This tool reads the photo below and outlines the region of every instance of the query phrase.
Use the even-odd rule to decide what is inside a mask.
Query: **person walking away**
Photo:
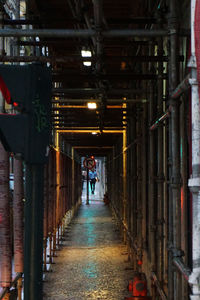
[[[89,171],[89,175],[91,190],[92,194],[94,194],[95,189],[95,185],[98,178],[97,177],[97,173],[94,169]]]

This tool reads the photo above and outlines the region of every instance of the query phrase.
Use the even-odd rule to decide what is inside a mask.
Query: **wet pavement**
[[[130,264],[127,260],[126,248],[120,239],[119,232],[114,221],[111,216],[109,208],[101,201],[90,201],[90,205],[82,204],[77,215],[72,221],[70,225],[66,230],[64,240],[59,250],[52,266],[52,272],[47,273],[44,284],[44,300],[84,300],[89,299],[98,300],[96,299],[119,300],[124,299],[124,297],[130,295],[127,290],[128,280],[133,277],[133,271]]]

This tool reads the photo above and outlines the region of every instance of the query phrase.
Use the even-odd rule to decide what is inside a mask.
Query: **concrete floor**
[[[109,208],[101,201],[91,200],[90,205],[82,204],[77,215],[67,229],[65,235],[65,239],[59,250],[52,266],[52,272],[47,273],[44,284],[44,300],[81,300],[92,299],[122,300],[126,296],[130,295],[127,290],[128,280],[133,278],[133,271],[129,262],[127,262],[127,254],[125,245],[121,241],[118,230],[114,221],[111,216]]]

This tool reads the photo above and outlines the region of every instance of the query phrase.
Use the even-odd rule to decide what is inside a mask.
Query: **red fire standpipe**
[[[145,297],[143,296],[147,296],[147,284],[146,279],[144,275],[140,273],[139,273],[134,276],[133,280],[129,281],[129,285],[128,288],[130,292],[132,292],[134,297],[140,296]]]
[[[10,210],[9,187],[9,160],[8,153],[4,149],[2,144],[0,142],[0,273],[0,277],[1,287],[10,287],[12,273],[11,272],[11,244],[10,215]]]

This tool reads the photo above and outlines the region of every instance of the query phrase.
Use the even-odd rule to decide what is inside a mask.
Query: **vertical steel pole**
[[[169,122],[165,124],[163,132],[163,142],[164,140],[163,149],[164,163],[163,168],[165,179],[163,189],[164,189],[163,200],[164,200],[163,207],[163,215],[164,219],[163,232],[164,236],[163,243],[163,247],[164,251],[163,256],[163,281],[165,286],[167,286],[170,279],[168,279],[168,243],[170,239],[169,238],[169,231],[168,231],[170,223],[169,218],[170,220],[169,211],[169,207],[170,205],[168,200],[172,198],[169,195],[168,173],[169,169],[169,149],[169,137],[168,133],[169,129]],[[165,111],[165,107],[164,105],[164,109]]]
[[[113,205],[115,208],[114,197],[115,180],[114,176],[115,168],[114,151],[114,147],[113,146],[112,153],[108,158],[109,160],[109,165],[107,162],[106,169],[104,165],[104,171],[107,171],[107,172],[104,172],[105,187],[104,192],[108,192],[109,191],[108,182],[108,178],[106,178],[106,174],[108,174],[108,168],[109,167],[111,173],[110,177],[110,186],[111,190],[108,194],[110,197],[111,203],[113,208]]]
[[[135,155],[135,145],[134,141],[136,137],[135,136],[136,125],[135,120],[134,112],[134,108],[132,108],[131,116],[130,120],[131,134],[131,142],[134,143],[132,147],[131,148],[131,187],[131,196],[130,194],[131,200],[131,232],[133,237],[135,237],[135,192],[135,183],[136,171],[135,160],[136,162]]]
[[[60,198],[60,151],[58,148],[56,152],[55,163],[55,170],[56,174],[55,179],[56,197],[56,231],[57,243],[59,246],[59,232],[60,214],[60,203],[61,205]],[[72,175],[73,177],[73,174]]]
[[[181,178],[180,173],[180,147],[179,112],[179,101],[171,99],[170,103],[171,107],[171,132],[172,166],[172,172],[171,185],[172,197],[173,219],[173,235],[171,249],[171,253],[169,257],[169,261],[170,269],[172,264],[172,256],[174,255],[174,251],[180,250],[181,246],[181,213],[180,206],[181,208],[180,195]],[[170,69],[169,92],[170,96],[172,92],[177,86],[178,82],[178,73],[179,67],[177,59],[178,55],[178,27],[177,12],[178,2],[175,0],[170,0],[170,15],[169,19],[170,39]],[[182,298],[181,293],[181,275],[178,273],[172,274],[175,272],[171,269],[171,275],[173,282],[170,283],[174,285],[174,294],[169,289],[169,300],[177,300]],[[168,288],[172,290],[172,286]]]
[[[42,276],[43,272],[42,268],[43,264],[43,210],[44,192],[43,188],[44,174],[44,164],[30,164],[26,163],[26,174],[25,181],[26,179],[25,192],[25,252],[24,275],[24,299],[34,300],[43,298],[42,289]]]
[[[127,131],[125,128],[123,131],[123,161],[122,165],[123,171],[123,203],[122,208],[123,206],[122,212],[123,210],[123,216],[122,214],[123,221],[126,227],[127,227],[127,148],[126,150],[127,144]],[[126,240],[126,232],[124,229],[123,235],[124,243]]]
[[[131,156],[130,155],[131,150],[130,146],[127,150],[127,206],[126,210],[127,218],[127,224],[129,232],[130,230],[130,224],[131,216],[130,218],[131,213],[130,202],[130,192],[131,182],[130,184],[131,178],[130,174],[131,172],[131,165],[130,160]],[[131,133],[130,124],[128,121],[127,130],[127,145],[130,145],[131,141]]]
[[[1,287],[9,287],[11,282],[12,277],[11,262],[12,257],[11,250],[11,239],[10,216],[10,208],[9,185],[9,159],[8,154],[3,147],[3,146],[0,142],[0,273],[1,277],[0,279],[1,283]]]
[[[157,152],[157,275],[160,282],[162,282],[163,268],[163,184],[164,180],[163,167],[163,124],[162,124],[158,126],[157,132],[158,136]],[[158,116],[163,114],[163,81],[162,77],[163,71],[163,64],[162,62],[158,62],[158,70],[157,93],[157,112]],[[158,55],[163,55],[163,43],[162,39],[158,39]]]
[[[181,137],[181,172],[182,176],[183,184],[181,191],[181,238],[182,236],[181,243],[181,248],[184,252],[186,254],[183,259],[185,263],[185,265],[188,265],[188,229],[188,212],[189,206],[187,201],[189,196],[188,193],[188,157],[189,157],[187,141],[188,137],[187,136],[188,133],[187,128],[188,125],[186,121],[187,119],[187,110],[189,106],[188,103],[188,97],[183,95],[182,100],[183,100],[181,106],[181,116],[180,120],[181,128],[180,126],[181,133],[180,131]],[[182,295],[183,299],[187,297],[188,293],[188,285],[187,283],[184,279],[182,282]]]
[[[48,209],[49,194],[48,187],[48,165],[46,165],[44,171],[44,218],[43,223],[44,231],[43,229],[44,234],[43,243],[43,261],[44,259],[43,266],[44,266],[43,269],[45,273],[47,270],[47,248],[48,230],[48,216],[49,218]]]
[[[53,246],[52,248],[53,250],[52,252],[53,256],[56,256],[56,241],[57,223],[57,215],[56,211],[57,205],[57,201],[56,194],[57,196],[56,189],[56,150],[54,150],[53,153],[53,170],[52,174],[53,186],[53,193],[52,191],[53,199],[53,244],[52,242]]]
[[[141,108],[139,105],[137,108],[137,114],[136,133],[136,137],[137,141],[136,145],[137,165],[137,199],[136,197],[137,205],[137,239],[138,255],[141,256],[142,232],[142,204],[141,200],[142,188],[145,188],[141,186],[142,182],[142,175],[141,152],[141,116],[142,118]]]
[[[48,225],[49,243],[49,262],[51,265],[52,261],[52,242],[53,224],[53,182],[52,178],[53,168],[53,151],[54,150],[50,149],[48,167],[48,180],[49,184],[48,189],[49,194],[48,195],[49,199],[48,204],[48,208],[49,214],[48,219]]]
[[[200,300],[200,287],[199,283],[200,277],[200,217],[200,153],[199,149],[200,141],[200,116],[199,91],[197,77],[196,51],[195,46],[195,34],[194,30],[195,16],[195,8],[197,9],[197,0],[192,0],[191,3],[191,56],[190,65],[192,72],[192,77],[190,82],[192,89],[192,153],[192,175],[189,181],[189,186],[192,193],[192,273],[189,278],[189,282],[192,286],[192,294],[189,299],[196,300]]]
[[[24,236],[23,219],[24,209],[23,198],[24,194],[23,187],[23,168],[22,161],[17,159],[14,159],[14,182],[13,203],[13,219],[14,241],[14,260],[15,272],[18,273],[23,273],[24,269],[24,253],[23,240]],[[21,277],[18,282],[18,298],[21,299],[21,288],[22,283],[21,282]]]
[[[9,182],[9,154],[5,150],[3,146],[0,141],[0,277],[1,275],[0,282],[1,287],[9,287],[11,282],[12,276],[12,262],[11,243],[10,210],[10,205]],[[0,37],[0,55],[4,55],[4,39]],[[3,28],[3,12],[1,6],[0,11],[0,28]],[[0,113],[4,113],[4,102],[1,97],[0,102]]]
[[[102,37],[100,33],[100,32],[102,25],[103,10],[102,3],[104,1],[100,0],[93,0],[94,10],[94,16],[95,28],[97,33],[95,43],[97,59],[96,66],[96,71],[98,72],[102,71],[102,60],[103,50]]]
[[[13,205],[14,215],[13,219],[14,237],[14,255],[15,272],[23,273],[23,269],[24,257],[23,240],[24,235],[23,232],[23,216],[24,208],[22,200],[24,194],[23,187],[23,168],[22,161],[14,159],[14,186]],[[19,278],[17,286],[18,288],[18,299],[21,300],[22,294],[22,278]],[[20,0],[16,0],[16,8],[15,15],[16,19],[20,19]],[[18,45],[16,46],[15,47],[15,53],[16,55],[20,55],[20,46]],[[19,40],[19,38],[15,40]]]
[[[72,209],[74,215],[75,203],[75,157],[74,148],[72,148]]]
[[[131,230],[131,225],[130,227],[131,221],[131,174],[131,154],[130,156],[131,151],[131,147],[129,147],[129,146],[131,142],[131,133],[130,122],[128,122],[127,127],[127,143],[128,147],[127,152],[127,205],[126,209],[127,221],[127,226],[129,233]],[[130,243],[130,239],[127,239],[128,253],[128,260],[130,260],[130,249],[131,251]]]
[[[87,192],[86,190],[87,193],[86,204],[89,205],[89,170],[87,166]]]
[[[149,247],[150,253],[151,271],[155,271],[155,260],[156,256],[155,249],[155,176],[156,172],[155,167],[156,166],[155,161],[156,154],[155,151],[155,131],[150,131],[149,134],[149,188],[148,192],[149,206],[149,224],[148,228],[149,232]],[[155,115],[154,91],[153,85],[152,81],[151,84],[149,88],[149,126],[151,125],[154,119]]]
[[[145,103],[143,106],[143,113],[142,132],[142,245],[143,249],[146,248],[146,240],[147,222],[147,217],[146,219],[147,213],[147,106]]]

